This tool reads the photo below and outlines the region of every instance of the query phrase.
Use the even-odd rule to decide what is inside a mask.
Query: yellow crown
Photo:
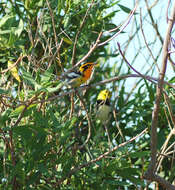
[[[107,89],[100,91],[100,93],[98,95],[97,100],[102,100],[106,101],[106,99],[110,99],[111,95],[111,92],[108,90]]]

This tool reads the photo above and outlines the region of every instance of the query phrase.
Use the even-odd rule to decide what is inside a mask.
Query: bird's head
[[[98,95],[97,100],[101,100],[106,101],[106,100],[111,98],[111,92],[108,90],[107,89],[100,91],[100,93]]]

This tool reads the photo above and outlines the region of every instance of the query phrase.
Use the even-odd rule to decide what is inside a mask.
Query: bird
[[[103,124],[107,122],[109,120],[110,112],[112,111],[110,103],[111,93],[109,90],[106,89],[99,92],[101,93],[98,94],[97,101],[97,109],[96,118],[102,122]]]
[[[97,63],[95,62],[87,62],[89,63],[85,63],[81,65],[78,71],[74,71],[66,75],[63,74],[61,77],[61,78],[65,78],[69,80],[68,81],[67,84],[74,88],[76,88],[80,86],[85,83],[91,78],[94,67]]]

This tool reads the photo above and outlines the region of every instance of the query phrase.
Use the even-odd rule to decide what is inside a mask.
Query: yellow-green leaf
[[[8,61],[8,67],[13,77],[19,82],[21,82],[20,76],[18,75],[18,71],[16,66],[12,67],[14,63],[12,61]]]
[[[72,44],[72,41],[69,39],[65,37],[63,39],[64,42],[70,45]]]

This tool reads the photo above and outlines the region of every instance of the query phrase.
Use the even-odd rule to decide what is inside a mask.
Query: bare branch
[[[154,57],[154,56],[151,50],[148,45],[145,34],[144,33],[142,21],[142,12],[140,8],[140,24],[141,30],[144,40],[146,46],[153,60],[156,65],[159,72],[160,72],[160,70],[156,60]]]
[[[148,2],[148,0],[145,0],[146,5],[148,13],[150,17],[152,24],[153,28],[154,28],[159,39],[162,44],[163,44],[163,40],[162,36],[161,36],[156,23],[154,21],[151,10],[149,7]]]
[[[145,76],[143,75],[135,69],[134,68],[127,60],[124,55],[122,51],[121,50],[120,45],[121,44],[117,43],[119,50],[119,51],[122,56],[124,60],[128,65],[131,69],[143,78],[145,78]],[[153,81],[149,78],[146,79],[149,80],[151,82],[156,83]]]

